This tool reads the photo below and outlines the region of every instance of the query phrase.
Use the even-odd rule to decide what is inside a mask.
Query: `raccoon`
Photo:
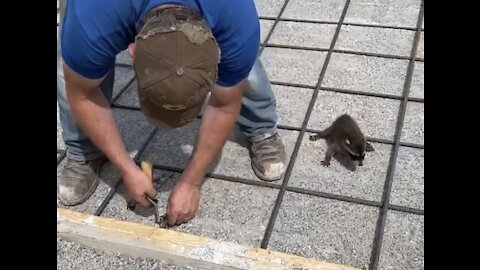
[[[355,120],[347,114],[343,114],[336,119],[329,127],[322,131],[309,137],[310,141],[315,141],[321,139],[325,139],[328,147],[325,155],[325,159],[320,163],[324,166],[329,166],[332,157],[338,153],[347,153],[351,160],[357,162],[359,166],[363,166],[363,162],[365,157],[365,153],[375,151],[372,145],[366,141],[366,139]]]

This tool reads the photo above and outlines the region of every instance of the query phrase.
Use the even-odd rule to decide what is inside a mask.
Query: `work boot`
[[[105,156],[102,156],[93,160],[80,162],[67,158],[66,163],[61,173],[59,187],[59,199],[61,203],[67,206],[72,206],[80,204],[86,201],[94,192],[98,186],[99,178],[99,173],[102,163],[106,160]]]
[[[249,149],[252,167],[255,173],[261,180],[266,181],[276,181],[281,179],[284,175],[286,167],[286,155],[284,147],[280,136],[277,132],[276,134],[268,138],[262,140],[258,142],[250,143]]]

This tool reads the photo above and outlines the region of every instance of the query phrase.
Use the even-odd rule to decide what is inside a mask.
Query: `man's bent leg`
[[[102,164],[105,159],[104,155],[94,144],[76,123],[66,96],[63,68],[59,51],[57,54],[57,99],[59,106],[60,121],[63,131],[62,135],[66,146],[67,155],[65,164],[60,177],[59,190],[59,199],[62,204],[67,205],[76,205],[82,203],[88,199],[95,190],[98,185],[98,175]],[[114,74],[113,68],[100,87],[107,100],[111,100],[113,88]]]
[[[249,83],[249,87],[242,98],[242,105],[238,123],[240,130],[249,140],[249,151],[253,170],[258,177],[265,181],[271,181],[280,180],[283,176],[286,166],[286,155],[283,143],[277,131],[277,125],[278,117],[276,109],[276,100],[265,70],[261,61],[257,58],[248,79]]]
[[[63,73],[63,68],[60,59],[57,65],[57,99],[59,107],[60,120],[63,131],[62,135],[67,148],[67,156],[71,159],[78,161],[89,161],[104,155],[82,130],[80,126],[78,125],[72,112],[68,101],[66,95],[65,83]],[[101,84],[100,89],[109,102],[112,97],[112,93],[114,77],[114,72],[113,69]]]

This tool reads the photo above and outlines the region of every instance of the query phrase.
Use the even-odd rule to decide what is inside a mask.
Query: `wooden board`
[[[118,252],[127,256],[148,258],[165,261],[172,264],[192,267],[196,269],[279,269],[302,270],[306,269],[325,270],[361,270],[352,267],[329,263],[299,256],[248,246],[239,245],[234,243],[224,242],[199,236],[158,228],[137,223],[121,221],[109,218],[95,216],[65,209],[57,208],[57,235],[62,238],[82,244],[90,247],[112,252]]]

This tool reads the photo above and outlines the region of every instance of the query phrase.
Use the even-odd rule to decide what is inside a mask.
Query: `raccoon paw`
[[[325,161],[321,161],[322,166],[326,167],[330,166],[330,162],[323,160]]]
[[[310,141],[317,141],[318,140],[318,136],[314,135],[311,135],[309,138]]]

